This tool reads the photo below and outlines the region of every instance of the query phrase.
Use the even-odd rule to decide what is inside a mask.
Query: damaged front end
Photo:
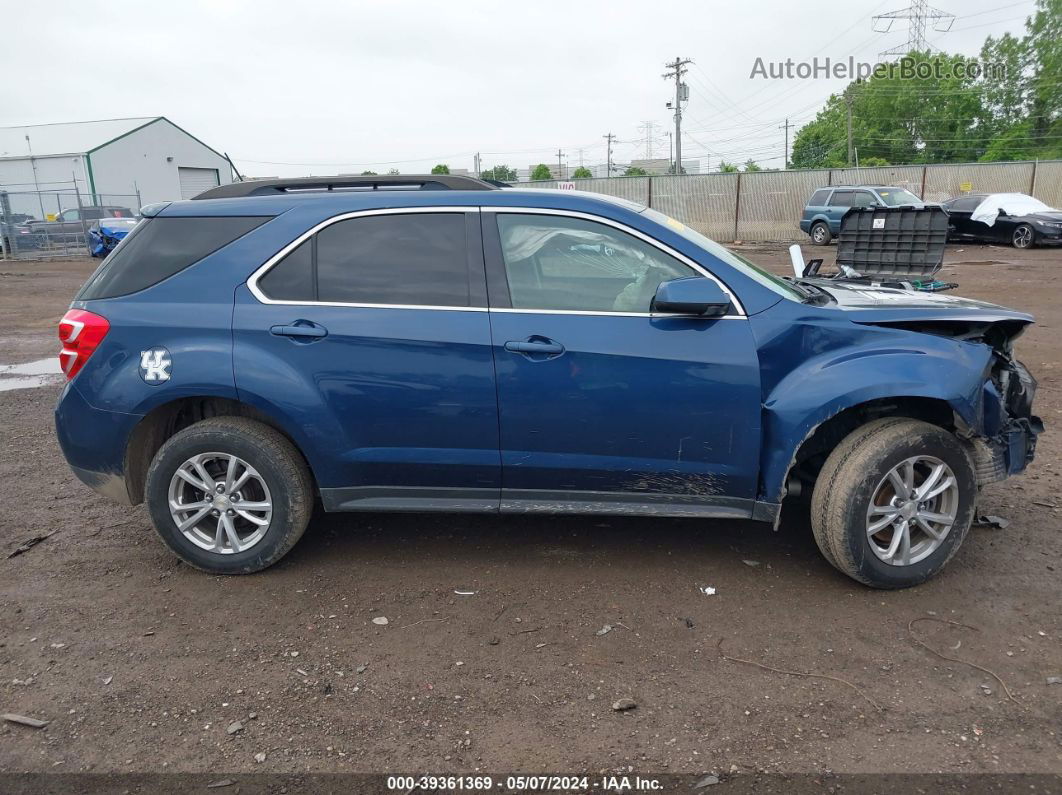
[[[968,320],[933,320],[875,324],[910,330],[988,346],[992,354],[981,392],[980,427],[959,427],[956,433],[967,445],[972,457],[979,486],[997,482],[1024,471],[1034,456],[1037,438],[1044,428],[1042,420],[1032,412],[1037,382],[1028,370],[1013,354],[1013,342],[1023,333],[1028,323],[1019,319],[995,319],[982,321]]]
[[[967,439],[971,449],[979,485],[1000,481],[1023,471],[1034,457],[1037,438],[1044,428],[1042,420],[1031,412],[1038,383],[1024,365],[1012,356],[1008,345],[1006,349],[995,348],[990,378],[985,382],[983,389],[983,426],[981,435]]]

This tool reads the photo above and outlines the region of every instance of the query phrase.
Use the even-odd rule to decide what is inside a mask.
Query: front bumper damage
[[[983,393],[983,409],[984,425],[981,436],[967,438],[979,486],[1000,481],[1024,471],[1034,457],[1037,438],[1044,428],[1042,420],[1031,412],[1038,384],[1022,363],[1005,353],[997,352],[990,379],[985,382]]]

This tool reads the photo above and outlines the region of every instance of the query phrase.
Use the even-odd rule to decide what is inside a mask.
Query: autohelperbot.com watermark
[[[783,60],[769,60],[759,56],[754,60],[749,79],[790,80],[829,79],[864,80],[871,78],[930,79],[1002,79],[1006,77],[1006,64],[971,60],[949,61],[945,59],[919,60],[906,56],[895,61],[876,63],[856,60],[854,56],[840,59],[816,56],[809,60],[797,60],[790,58]]]

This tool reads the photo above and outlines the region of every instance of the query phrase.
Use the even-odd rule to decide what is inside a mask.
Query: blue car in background
[[[444,175],[254,181],[213,188],[193,200],[153,206],[83,286],[58,327],[67,382],[55,410],[58,437],[67,461],[83,483],[125,504],[145,503],[161,537],[185,562],[211,573],[251,573],[277,562],[300,539],[318,499],[325,511],[440,511],[751,519],[777,524],[785,497],[809,496],[813,535],[828,562],[871,587],[896,588],[920,583],[944,567],[968,533],[980,487],[1026,469],[1041,425],[1031,411],[1036,382],[1012,354],[1012,342],[1033,320],[1028,314],[975,301],[835,279],[781,279],[661,213],[630,202],[582,192],[506,189],[469,177]]]
[[[888,186],[842,186],[822,187],[814,192],[804,209],[799,225],[800,229],[811,237],[812,242],[817,245],[826,245],[839,234],[843,215],[851,208],[911,206],[916,208],[927,206],[924,202],[911,192],[903,188]]]
[[[132,230],[139,220],[135,218],[105,218],[93,222],[88,228],[88,243],[93,257],[104,257],[112,251]]]

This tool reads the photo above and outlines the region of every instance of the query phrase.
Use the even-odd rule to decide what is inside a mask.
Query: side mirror
[[[651,311],[656,312],[705,317],[719,317],[727,314],[731,306],[731,298],[715,280],[703,277],[690,277],[663,282],[659,285],[651,306]]]

